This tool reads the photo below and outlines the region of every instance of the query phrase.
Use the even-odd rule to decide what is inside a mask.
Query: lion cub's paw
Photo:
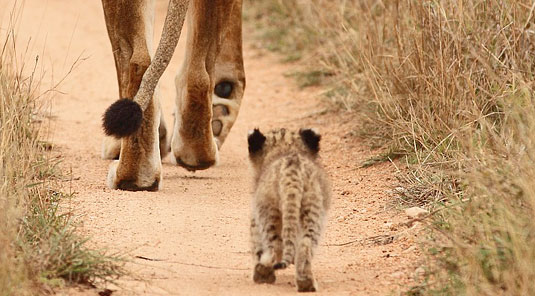
[[[255,283],[266,283],[271,284],[275,282],[276,278],[275,274],[274,273],[274,269],[271,267],[266,266],[261,264],[262,263],[259,263],[255,266],[253,279]]]
[[[316,292],[317,290],[317,285],[316,281],[312,278],[307,278],[300,280],[296,280],[297,288],[298,288],[298,292]]]

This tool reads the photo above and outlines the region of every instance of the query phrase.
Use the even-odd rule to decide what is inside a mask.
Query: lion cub
[[[283,129],[274,130],[264,135],[257,128],[248,134],[249,157],[254,171],[254,187],[251,226],[251,238],[254,261],[254,274],[253,278],[256,283],[273,283],[276,278],[273,270],[283,269],[293,263],[296,267],[296,284],[299,292],[312,292],[317,290],[317,285],[314,279],[311,266],[314,249],[317,245],[323,226],[326,214],[330,204],[330,188],[326,174],[317,160],[319,149],[320,135],[311,129],[302,129],[296,132]]]

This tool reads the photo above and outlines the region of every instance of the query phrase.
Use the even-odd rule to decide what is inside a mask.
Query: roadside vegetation
[[[0,295],[34,295],[72,283],[94,284],[112,280],[123,272],[120,258],[107,255],[103,252],[90,249],[86,245],[88,238],[82,236],[77,233],[77,228],[66,205],[74,193],[64,193],[64,184],[69,181],[69,176],[64,175],[59,165],[61,159],[52,155],[51,144],[45,141],[47,134],[46,127],[47,101],[51,92],[40,92],[40,78],[30,70],[35,68],[36,64],[20,62],[20,55],[15,46],[14,13],[9,26],[0,30],[0,238]]]
[[[398,177],[406,189],[398,196],[404,205],[425,207],[433,214],[428,220],[430,235],[424,246],[430,257],[426,279],[417,287],[406,287],[409,295],[535,295],[535,104],[534,96],[535,52],[535,2],[526,0],[461,0],[457,1],[439,0],[413,1],[347,0],[247,0],[245,4],[245,17],[260,30],[263,42],[268,49],[280,52],[286,61],[299,61],[302,70],[295,75],[302,86],[323,84],[326,88],[325,98],[335,112],[350,112],[355,114],[355,131],[372,145],[381,145],[383,153],[366,164],[398,158],[404,166]]]

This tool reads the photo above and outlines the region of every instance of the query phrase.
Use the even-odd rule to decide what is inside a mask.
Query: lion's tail
[[[129,136],[133,134],[140,128],[142,121],[144,112],[152,99],[157,84],[161,76],[167,67],[172,57],[179,39],[186,14],[189,0],[170,0],[161,39],[154,57],[148,68],[144,74],[138,91],[133,99],[126,98],[120,99],[108,107],[103,117],[103,124],[104,132],[108,135],[120,138]]]

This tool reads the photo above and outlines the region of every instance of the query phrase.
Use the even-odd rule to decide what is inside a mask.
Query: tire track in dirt
[[[81,230],[92,237],[92,245],[127,254],[133,261],[127,265],[136,277],[120,279],[113,295],[280,295],[295,294],[293,268],[278,273],[276,285],[254,285],[251,279],[251,259],[249,253],[248,222],[251,186],[248,166],[246,140],[247,130],[254,127],[267,128],[281,126],[296,128],[303,126],[319,127],[323,135],[321,155],[333,181],[333,204],[325,234],[313,265],[322,295],[376,295],[397,294],[412,282],[419,254],[413,238],[418,230],[394,227],[407,219],[390,205],[392,199],[388,193],[394,181],[392,164],[383,164],[360,170],[358,164],[373,154],[347,133],[353,129],[351,115],[316,115],[321,106],[318,96],[320,89],[299,90],[291,80],[282,75],[292,70],[292,64],[280,64],[277,57],[257,49],[245,29],[244,52],[247,86],[240,115],[221,152],[221,164],[210,170],[190,173],[164,159],[162,190],[156,193],[114,191],[107,188],[105,182],[109,161],[99,159],[102,139],[101,115],[118,93],[114,63],[107,35],[100,1],[26,0],[19,30],[19,43],[25,44],[32,35],[29,57],[39,54],[47,78],[53,72],[57,82],[80,55],[83,59],[62,84],[54,100],[51,141],[55,144],[55,151],[64,157],[63,168],[72,171],[73,180],[66,186],[77,193],[75,198],[65,205],[72,207],[82,225]],[[184,47],[182,41],[179,50],[161,81],[162,102],[168,127],[172,122],[175,72],[179,67]],[[158,1],[156,35],[160,32],[166,5],[165,1]],[[95,295],[98,291],[73,288],[59,294]],[[368,238],[399,235],[388,245]],[[141,260],[136,255],[161,261]],[[351,241],[358,241],[342,246],[335,245]]]

